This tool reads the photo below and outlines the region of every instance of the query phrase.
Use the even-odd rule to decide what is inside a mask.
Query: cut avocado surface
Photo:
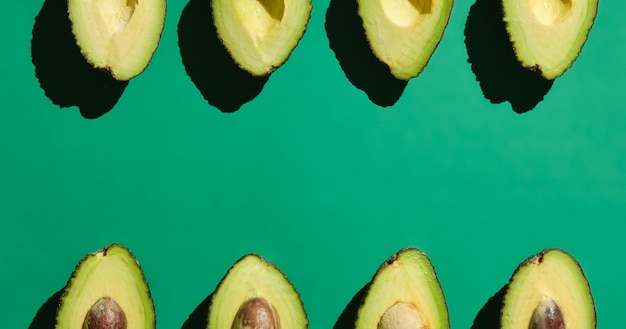
[[[587,38],[597,13],[598,0],[530,0],[526,1],[512,0],[502,0],[504,18],[510,38],[518,60],[524,67],[532,68],[540,72],[547,79],[552,80],[562,75],[572,64],[578,56]]]
[[[128,249],[120,245],[114,244],[86,256],[80,261],[63,291],[57,315],[56,329],[102,329],[106,328],[121,329],[155,329],[155,312],[148,285],[138,262]]]
[[[263,76],[269,74],[282,65],[288,58],[301,39],[306,29],[312,9],[311,0],[212,0],[212,14],[218,36],[233,59],[240,67],[255,76]]]
[[[241,329],[245,328],[260,329],[306,329],[308,325],[307,317],[299,295],[293,286],[282,272],[274,265],[269,263],[260,256],[255,254],[247,254],[235,263],[221,281],[212,296],[209,310],[208,329]]]
[[[523,262],[518,268],[510,280],[504,300],[501,315],[501,325],[503,329],[589,329],[596,328],[596,316],[594,303],[588,282],[578,262],[570,255],[559,249],[547,249]]]
[[[375,56],[382,62],[388,65],[393,76],[401,80],[408,80],[419,75],[427,64],[443,35],[444,30],[448,23],[453,4],[453,0],[358,0],[358,12],[363,21],[363,26],[371,49]]]
[[[93,0],[68,0],[69,17],[72,24],[72,30],[83,55],[94,67],[108,71],[115,79],[125,81],[137,76],[147,67],[158,45],[164,25],[166,6],[166,0],[109,0],[105,1]]]
[[[354,329],[396,329],[411,328],[446,329],[450,327],[447,307],[444,295],[439,283],[434,269],[426,255],[415,248],[407,248],[399,251],[382,264],[371,281],[367,292],[358,311]]]

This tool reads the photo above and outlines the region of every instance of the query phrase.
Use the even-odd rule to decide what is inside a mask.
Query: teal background
[[[626,115],[623,89],[626,84],[626,37],[622,20],[626,5],[618,1],[601,1],[596,22],[580,57],[532,111],[517,115],[508,103],[492,104],[485,99],[467,60],[463,31],[472,1],[457,0],[442,41],[422,75],[410,81],[397,103],[388,109],[375,105],[347,79],[329,45],[324,26],[328,0],[316,0],[307,32],[286,64],[271,76],[261,93],[235,113],[223,113],[208,104],[186,74],[178,47],[177,25],[186,1],[169,0],[163,37],[148,69],[130,83],[114,109],[96,120],[83,119],[76,107],[60,109],[46,97],[35,77],[30,51],[33,23],[44,1],[7,1],[0,12],[2,51],[0,74],[5,78],[0,93],[0,311],[1,327],[27,329],[40,306],[63,286],[82,256],[115,241],[126,245],[138,256],[153,293],[158,328],[180,328],[195,307],[212,291],[234,261],[247,252],[257,252],[283,269],[301,295],[313,329],[331,328],[352,296],[370,279],[381,262],[403,246],[417,246],[431,257],[446,296],[453,328],[470,328],[480,308],[501,288],[521,261],[547,247],[561,247],[577,258],[589,279],[596,304],[599,328],[626,328],[623,296],[626,292],[623,279],[626,224]]]

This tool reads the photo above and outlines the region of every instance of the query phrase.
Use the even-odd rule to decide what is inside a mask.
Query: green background
[[[370,279],[381,262],[403,246],[416,246],[429,255],[446,295],[452,328],[470,328],[480,308],[504,285],[520,262],[547,247],[561,247],[577,258],[589,280],[596,303],[599,328],[626,328],[623,279],[626,224],[626,102],[622,94],[626,81],[626,35],[622,21],[626,5],[619,1],[601,1],[596,22],[580,57],[532,111],[517,115],[508,103],[492,104],[485,98],[467,60],[464,29],[472,1],[457,0],[442,41],[421,76],[409,82],[395,106],[384,108],[373,103],[347,79],[329,44],[324,25],[330,1],[316,0],[307,32],[287,62],[271,76],[258,96],[234,113],[223,113],[207,103],[185,71],[178,45],[177,26],[186,1],[169,0],[163,37],[149,67],[130,83],[114,108],[96,120],[83,119],[76,107],[60,108],[47,99],[36,77],[30,49],[34,20],[42,7],[43,1],[7,1],[0,12],[2,51],[0,100],[0,311],[1,327],[27,329],[41,305],[65,284],[76,264],[85,254],[117,241],[129,247],[140,260],[153,294],[159,328],[180,328],[197,305],[210,294],[232,263],[248,252],[259,253],[283,270],[300,293],[313,329],[331,328],[354,294]]]

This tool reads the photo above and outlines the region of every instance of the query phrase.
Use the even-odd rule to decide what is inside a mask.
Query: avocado
[[[597,13],[598,0],[531,0],[527,1],[511,0],[502,0],[503,18],[518,61],[525,67],[530,68],[541,73],[544,78],[552,80],[562,75],[573,63],[578,56],[587,38]]]
[[[404,248],[393,255],[381,265],[371,281],[358,310],[354,329],[398,329],[411,328],[450,329],[449,318],[444,295],[433,267],[427,255],[415,248]]]
[[[107,71],[114,78],[121,81],[127,81],[144,71],[151,59],[158,45],[164,25],[166,6],[166,0],[110,0],[106,1],[94,0],[68,0],[68,10],[74,36],[83,55],[92,66]]]
[[[362,20],[365,33],[371,49],[375,56],[382,62],[388,65],[393,76],[401,80],[408,80],[418,76],[427,64],[440,41],[449,20],[454,0],[357,0],[358,6],[358,13]]]
[[[117,244],[113,244],[87,255],[80,261],[64,288],[58,309],[55,329],[155,329],[155,311],[149,288],[139,264],[133,254],[124,246]]]
[[[256,254],[247,254],[238,260],[230,269],[220,282],[210,298],[210,302],[207,329],[306,329],[308,325],[308,320],[301,300],[298,293],[283,273],[275,266]]]
[[[217,34],[222,43],[237,65],[254,76],[266,76],[284,64],[304,34],[309,20],[312,8],[311,0],[211,0],[213,19]]]
[[[503,301],[501,313],[501,329],[589,329],[596,328],[596,312],[589,284],[578,262],[571,255],[560,249],[547,249],[527,259],[517,268],[510,280]]]

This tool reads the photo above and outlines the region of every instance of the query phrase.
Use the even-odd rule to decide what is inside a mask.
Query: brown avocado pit
[[[246,300],[240,307],[235,317],[232,325],[232,329],[280,329],[277,312],[264,298],[257,297]]]
[[[104,297],[98,300],[89,310],[86,315],[83,325],[83,329],[127,329],[127,321],[125,313],[117,303],[112,298]]]
[[[377,327],[379,329],[405,329],[409,328],[414,329],[427,329],[428,327],[423,317],[420,312],[414,304],[406,302],[398,302],[385,311],[380,320]]]
[[[562,311],[556,302],[551,298],[545,298],[535,309],[533,313],[529,327],[529,329],[566,329],[565,322]]]

